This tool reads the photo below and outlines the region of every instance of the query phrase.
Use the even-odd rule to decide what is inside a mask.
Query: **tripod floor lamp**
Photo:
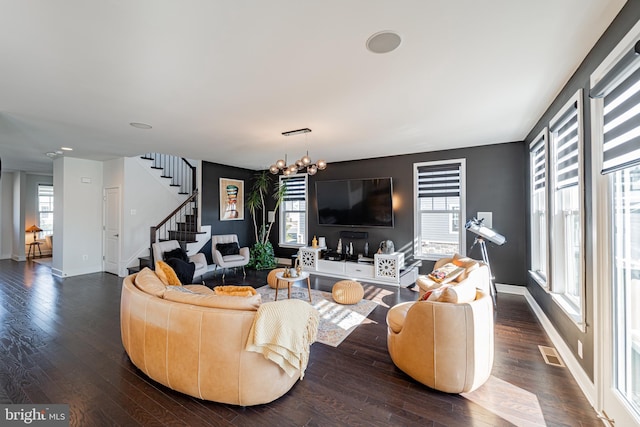
[[[490,288],[491,296],[493,300],[494,308],[496,308],[497,291],[488,256],[486,241],[487,240],[499,246],[504,244],[506,241],[506,237],[483,225],[484,219],[478,219],[474,218],[465,223],[465,228],[476,235],[473,243],[469,250],[469,254],[477,244],[480,248],[483,262],[487,265],[490,279]]]

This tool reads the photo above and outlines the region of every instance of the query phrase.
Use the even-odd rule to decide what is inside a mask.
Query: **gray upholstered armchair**
[[[152,244],[154,262],[164,260],[163,254],[181,247],[177,240],[169,240],[167,241],[161,241]],[[189,256],[189,261],[195,263],[194,279],[203,275],[208,271],[208,267],[205,254],[201,253],[197,253]]]
[[[217,270],[218,266],[223,269],[223,280],[225,276],[226,268],[242,267],[243,271],[243,276],[246,276],[245,267],[249,262],[250,258],[250,252],[248,247],[240,247],[238,243],[238,237],[234,234],[230,234],[228,235],[215,235],[211,237],[212,258]]]

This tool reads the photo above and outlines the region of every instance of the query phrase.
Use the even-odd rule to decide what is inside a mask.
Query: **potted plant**
[[[250,261],[248,266],[257,269],[273,269],[277,264],[273,247],[269,239],[273,223],[268,221],[267,201],[269,194],[275,199],[274,218],[281,203],[283,201],[286,190],[285,186],[273,181],[268,171],[263,171],[256,174],[254,180],[252,187],[247,199],[247,206],[249,210],[253,221],[255,236],[255,242],[250,251]]]

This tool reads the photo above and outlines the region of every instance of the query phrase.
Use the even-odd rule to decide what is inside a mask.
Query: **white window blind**
[[[573,103],[567,109],[555,122],[551,124],[550,129],[554,136],[553,140],[555,149],[554,163],[555,167],[554,170],[555,188],[560,189],[578,185],[579,177],[579,124],[577,103]]]
[[[460,196],[460,173],[461,163],[453,163],[449,164],[418,166],[418,197],[453,197]]]
[[[621,58],[591,91],[591,98],[604,98],[604,135],[602,152],[603,164],[602,173],[605,174],[640,164],[640,41],[638,41],[630,52]]]

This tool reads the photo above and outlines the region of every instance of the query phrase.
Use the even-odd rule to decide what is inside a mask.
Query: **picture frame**
[[[244,220],[244,181],[230,178],[219,178],[219,190],[220,221]]]

